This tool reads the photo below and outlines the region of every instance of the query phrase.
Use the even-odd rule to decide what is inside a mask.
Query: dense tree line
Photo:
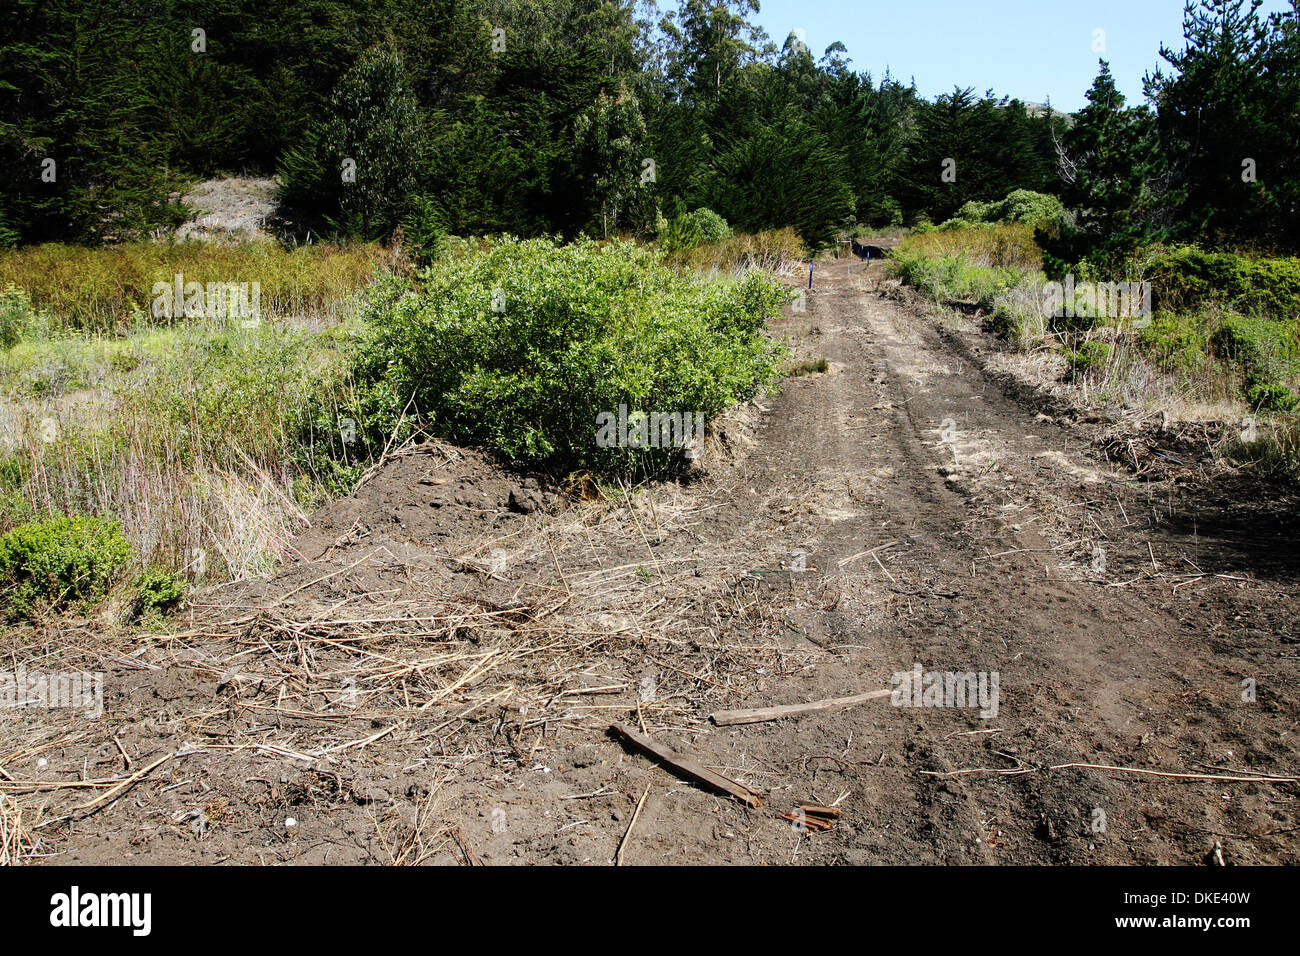
[[[1187,6],[1184,47],[1159,50],[1165,66],[1147,77],[1148,106],[1127,106],[1103,63],[1086,108],[1073,117],[960,88],[929,101],[893,76],[857,72],[839,42],[817,56],[797,37],[771,38],[753,24],[758,0],[682,0],[666,13],[636,0],[6,0],[0,31],[0,242],[118,240],[176,222],[184,182],[224,172],[279,173],[286,229],[380,239],[401,225],[407,233],[646,234],[682,212],[708,206],[742,231],[792,224],[814,245],[850,226],[943,221],[968,201],[993,201],[1019,188],[1059,194],[1077,215],[1053,253],[1076,258],[1164,235],[1278,247],[1295,243],[1300,40],[1296,13],[1264,17],[1256,0],[1200,0]]]

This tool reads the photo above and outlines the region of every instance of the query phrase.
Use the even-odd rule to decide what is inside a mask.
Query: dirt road
[[[107,663],[104,725],[31,725],[27,738],[46,734],[44,778],[120,780],[161,755],[172,758],[101,809],[57,789],[19,795],[44,807],[48,862],[331,862],[916,863],[1206,863],[1297,863],[1297,784],[1248,778],[1298,771],[1295,503],[1249,483],[1208,483],[1171,438],[1159,473],[1142,475],[1103,454],[1099,427],[1061,419],[983,369],[991,342],[958,321],[942,321],[876,291],[879,275],[856,264],[819,270],[815,291],[775,329],[802,359],[827,359],[827,372],[790,379],[750,414],[726,423],[704,478],[613,501],[573,505],[471,453],[428,447],[394,460],[353,498],[325,508],[299,544],[304,561],[268,582],[231,586],[201,600],[183,634],[130,651],[148,670]],[[896,706],[888,699],[777,723],[714,728],[706,717],[717,709],[803,702],[882,688],[918,664],[924,672],[984,675],[994,706]],[[764,795],[757,811],[676,778],[606,733],[614,720],[629,723]],[[776,816],[802,803],[835,804],[843,813],[834,829],[814,834]],[[26,763],[0,761],[19,782],[39,777]]]

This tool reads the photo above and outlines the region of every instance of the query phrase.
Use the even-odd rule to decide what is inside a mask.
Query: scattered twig
[[[690,778],[731,796],[751,807],[759,806],[759,794],[744,785],[706,768],[692,760],[617,722],[610,726],[611,731],[640,750],[656,758],[679,775]]]
[[[841,698],[826,699],[803,704],[783,705],[761,708],[721,711],[710,714],[710,720],[718,726],[766,722],[813,713],[828,712],[861,704],[872,700],[890,696],[894,692],[890,689],[883,689]]]
[[[652,786],[647,785],[635,808],[626,831],[621,839],[616,852],[615,861],[615,866],[621,866],[629,838],[635,825],[638,820]]]

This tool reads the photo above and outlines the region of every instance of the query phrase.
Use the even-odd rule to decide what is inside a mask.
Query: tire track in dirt
[[[1130,567],[1142,542],[1124,508],[1142,509],[1142,494],[1088,453],[1082,440],[1011,399],[949,348],[930,321],[864,289],[860,278],[823,276],[804,313],[792,313],[779,328],[793,338],[797,357],[826,357],[828,375],[791,381],[772,407],[747,467],[763,498],[806,500],[827,520],[804,532],[816,570],[792,586],[791,617],[822,646],[843,646],[839,659],[790,700],[844,694],[876,686],[916,662],[939,671],[998,671],[1003,699],[999,718],[985,722],[963,711],[868,706],[779,727],[734,729],[731,735],[771,747],[760,760],[826,752],[831,739],[844,748],[800,783],[816,788],[818,775],[835,777],[849,795],[842,834],[811,838],[818,859],[960,862],[1196,862],[1209,845],[1196,835],[1223,827],[1212,783],[1169,784],[1087,770],[933,776],[971,768],[1010,770],[1080,762],[1143,765],[1196,772],[1176,745],[1149,747],[1154,738],[1169,744],[1170,724],[1226,719],[1241,675],[1197,650],[1178,615],[1113,585],[1103,569],[1067,559],[1086,515],[1110,560]],[[1209,714],[1188,715],[1178,703],[1203,696]],[[828,591],[839,596],[833,611],[815,597]],[[1245,783],[1265,803],[1277,792]],[[1180,826],[1152,826],[1181,814]],[[832,492],[848,490],[839,508]]]

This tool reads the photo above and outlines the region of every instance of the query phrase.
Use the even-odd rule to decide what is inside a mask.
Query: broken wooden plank
[[[649,737],[619,723],[613,723],[610,728],[614,733],[640,750],[654,757],[681,776],[687,777],[733,797],[751,807],[759,806],[759,794],[746,786],[702,766],[690,759],[679,754]]]
[[[715,725],[722,726],[773,721],[813,713],[827,712],[864,703],[871,700],[891,696],[893,689],[884,689],[842,698],[827,699],[803,704],[784,705],[761,708],[724,711],[715,712],[710,718]]]
[[[839,817],[840,813],[837,809],[800,804],[794,811],[777,814],[778,818],[786,820],[794,824],[803,831],[822,832],[834,828]]]

